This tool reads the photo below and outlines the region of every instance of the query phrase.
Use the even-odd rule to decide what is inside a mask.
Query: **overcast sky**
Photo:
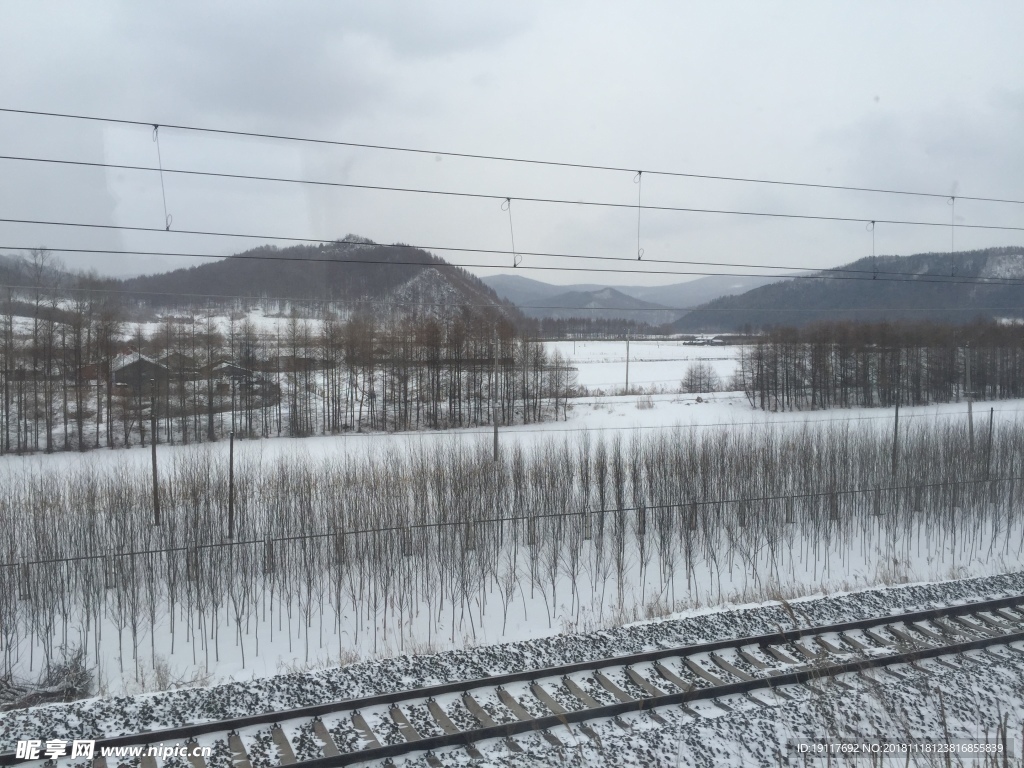
[[[552,282],[660,283],[688,277],[642,274],[644,270],[720,271],[714,267],[656,264],[648,260],[703,261],[823,268],[871,254],[872,237],[863,224],[757,219],[730,215],[642,211],[639,226],[645,261],[637,263],[637,210],[524,202],[518,196],[637,204],[653,205],[924,221],[966,224],[1024,225],[1024,206],[858,193],[812,190],[656,176],[664,171],[918,190],[946,194],[1024,199],[1024,2],[776,2],[767,3],[179,2],[7,3],[0,13],[0,107],[68,113],[449,151],[645,169],[640,188],[631,172],[586,171],[160,130],[159,145],[164,167],[511,196],[515,249],[630,259],[600,262],[525,256],[519,274]],[[0,223],[0,245],[143,250],[228,254],[263,241],[178,235],[180,229],[331,239],[354,233],[385,243],[400,241],[434,248],[453,262],[494,265],[510,272],[511,257],[441,251],[442,247],[510,250],[510,221],[501,201],[164,175],[171,232],[139,233]],[[0,160],[0,217],[164,228],[160,178],[153,172],[111,171]],[[156,166],[158,156],[151,129],[0,113],[0,154]],[[877,226],[874,245],[879,254],[950,250],[950,227]],[[66,264],[117,275],[161,271],[193,263],[179,258],[61,254]],[[1024,244],[1024,233],[957,229],[956,249]],[[538,265],[631,270],[636,273],[533,271]]]

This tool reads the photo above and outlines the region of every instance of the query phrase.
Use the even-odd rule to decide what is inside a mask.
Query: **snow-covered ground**
[[[628,343],[628,380],[630,392],[641,389],[648,392],[679,392],[686,373],[691,365],[701,363],[710,367],[717,375],[723,387],[728,385],[735,371],[739,348],[734,346],[706,346],[689,344],[677,339],[636,339]],[[577,368],[578,384],[590,391],[610,394],[621,393],[626,386],[627,370],[627,341],[566,341],[548,342],[544,345],[550,355],[558,352]]]

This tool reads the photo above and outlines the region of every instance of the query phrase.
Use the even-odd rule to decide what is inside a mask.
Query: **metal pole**
[[[625,390],[624,394],[628,396],[629,372],[629,349],[630,341],[627,336],[626,343],[626,359],[625,382]]]
[[[157,450],[156,429],[157,425],[155,397],[155,380],[151,378],[151,446],[152,468],[153,492],[154,526],[160,526],[160,518],[157,465]]]
[[[493,461],[498,462],[498,419],[496,390],[498,383],[498,352],[497,333],[495,332],[493,347],[494,361],[493,383],[491,389],[491,405],[493,428]]]
[[[971,376],[971,364],[969,342],[965,347],[966,384],[968,403],[969,444],[972,455],[974,450],[973,402],[973,394]]]
[[[991,452],[992,452],[993,427],[994,415],[994,406],[990,410],[990,415],[986,454],[986,472],[985,474],[986,480],[990,478]]]
[[[900,395],[900,387],[899,358],[897,357],[895,363],[895,401],[894,430],[891,463],[891,481],[894,488],[897,484],[898,462],[898,436],[899,430],[898,426]],[[894,490],[894,497],[898,499],[898,492]]]
[[[891,462],[891,469],[893,486],[896,484],[896,477],[898,469],[898,438],[899,400],[897,395],[894,419],[894,431],[892,451]]]
[[[228,516],[228,538],[233,540],[234,526],[233,481],[233,454],[234,430],[229,435],[229,483]]]

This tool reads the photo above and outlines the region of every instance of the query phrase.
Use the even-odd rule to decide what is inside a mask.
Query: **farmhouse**
[[[138,354],[130,356],[122,356],[115,360],[112,368],[115,385],[125,387],[134,395],[152,393],[152,386],[151,382],[155,384],[158,390],[166,390],[170,378],[168,368],[164,365],[148,357]]]

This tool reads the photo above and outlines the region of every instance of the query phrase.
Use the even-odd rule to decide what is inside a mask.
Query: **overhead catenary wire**
[[[332,146],[498,162],[523,164],[573,169],[629,173],[635,173],[635,168],[620,166],[527,158],[493,154],[461,152],[329,139],[233,129],[218,128],[163,122],[162,128],[187,132]],[[678,171],[649,169],[644,171],[650,175],[752,184],[781,186],[944,199],[949,197],[949,193],[943,193],[887,188],[830,184],[726,175],[703,174]],[[49,111],[0,107],[0,113],[147,127],[154,125],[154,121],[149,121]],[[1024,200],[991,196],[973,196],[960,195],[960,200],[1023,205]]]
[[[56,164],[61,165],[172,174],[201,177],[307,185],[338,188],[379,191],[470,199],[505,201],[511,198],[503,194],[380,185],[231,173],[109,163],[24,156],[0,155],[0,160]],[[515,200],[528,203],[666,212],[708,214],[810,221],[857,223],[865,224],[873,220],[864,217],[821,215],[692,207],[687,206],[645,205],[607,201],[554,198],[516,195]],[[893,225],[946,228],[946,222],[875,218],[876,222]],[[981,224],[961,224],[960,228],[993,231],[1024,231],[1024,226]]]

